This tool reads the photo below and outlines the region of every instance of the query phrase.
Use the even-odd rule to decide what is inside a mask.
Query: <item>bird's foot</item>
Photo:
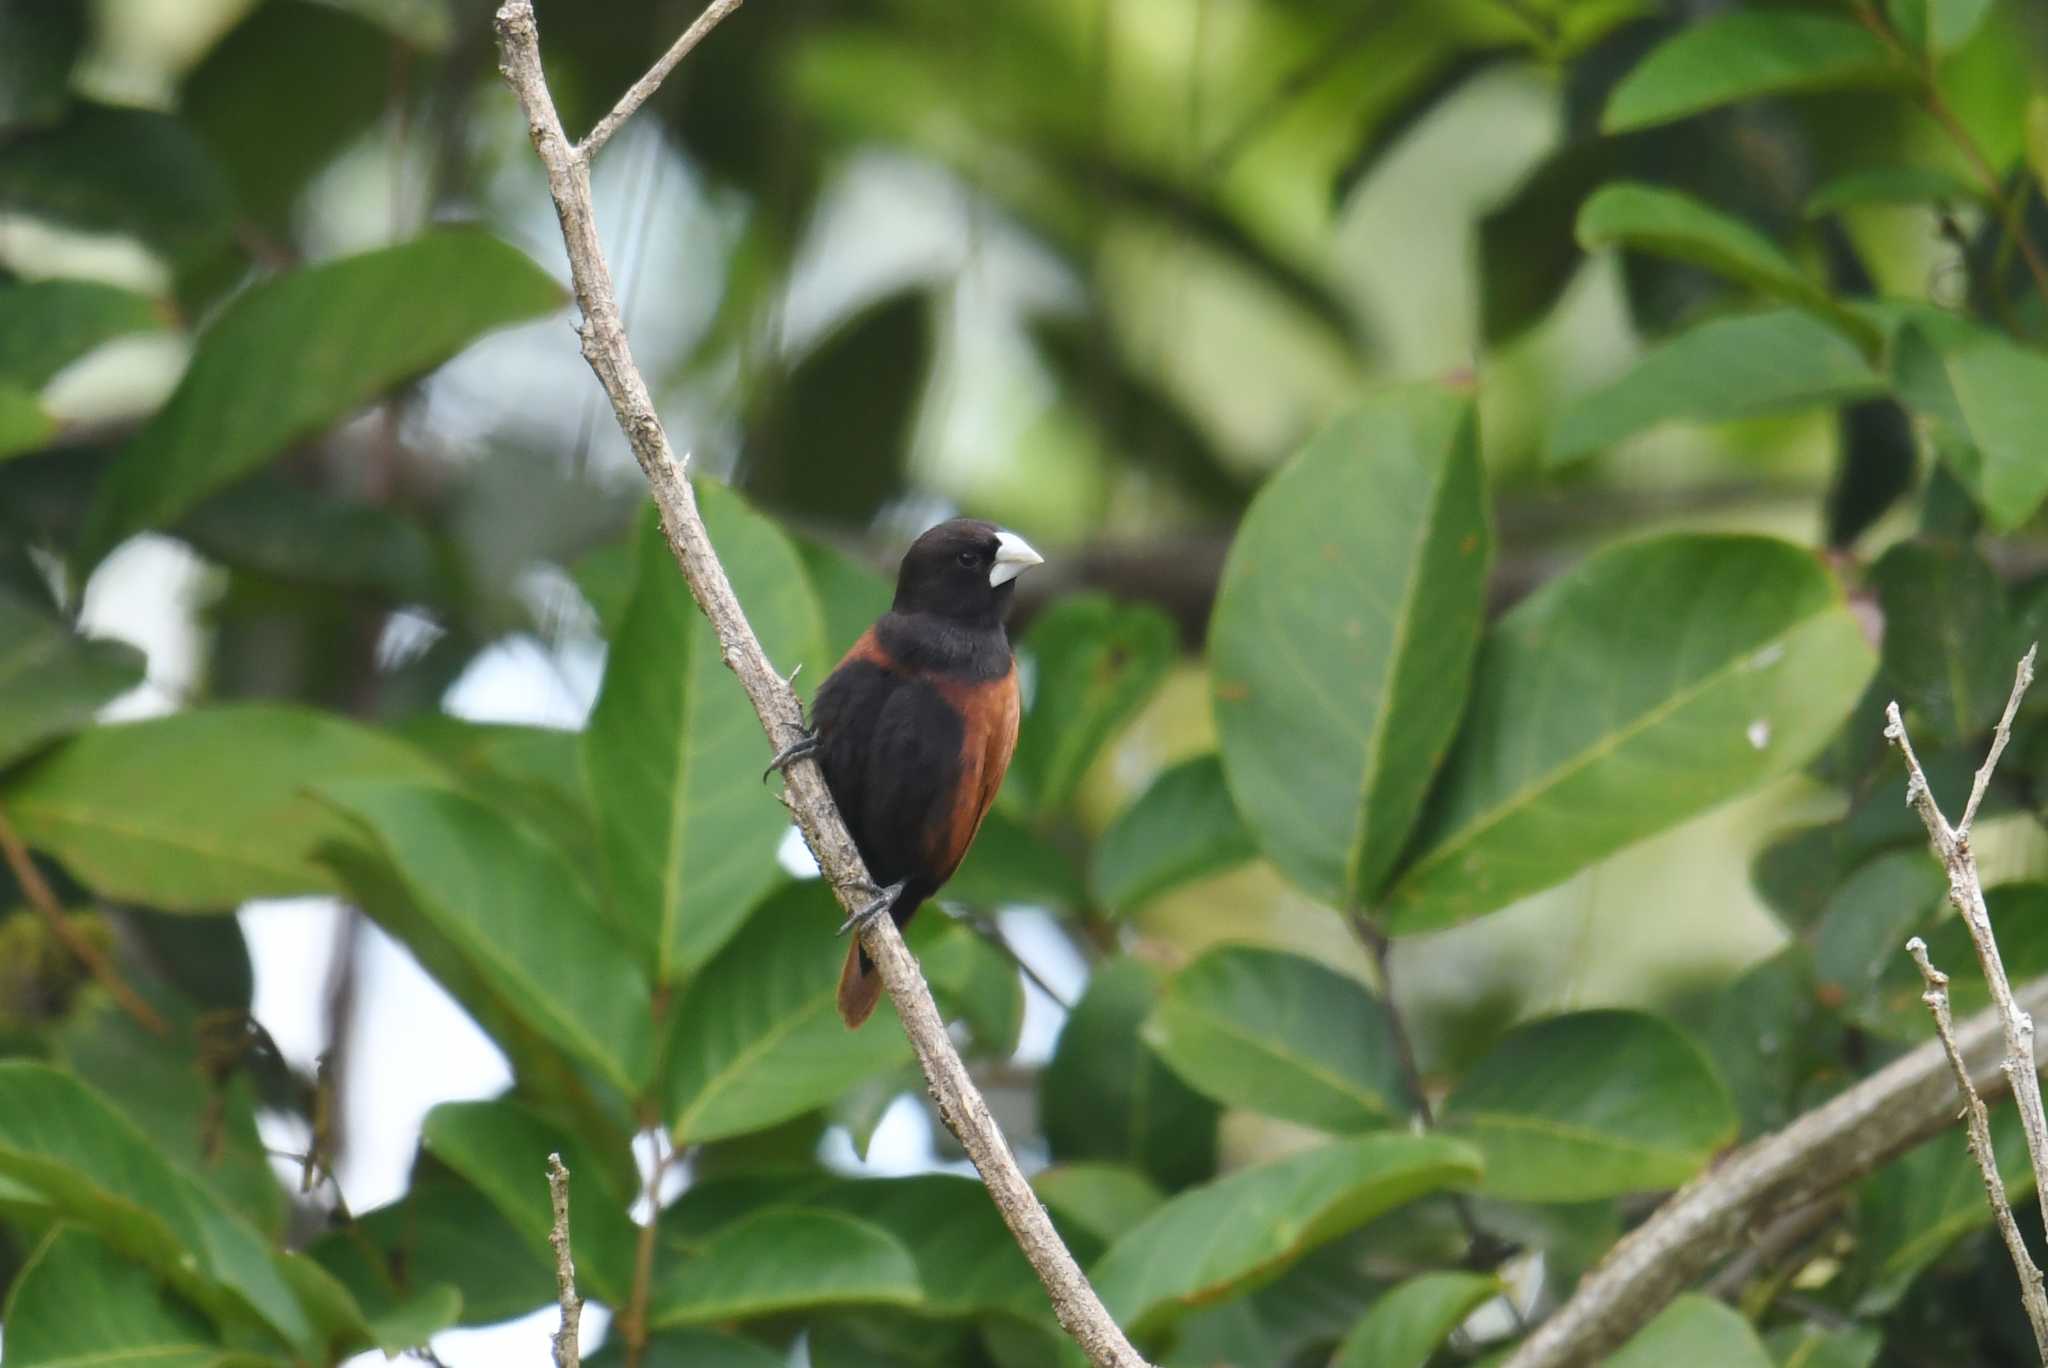
[[[888,912],[907,886],[907,880],[901,880],[887,887],[878,887],[871,883],[867,887],[876,895],[864,907],[847,918],[838,929],[837,934],[843,935],[857,928],[863,929],[877,917]]]
[[[805,728],[796,741],[778,751],[761,777],[764,784],[771,773],[786,772],[789,765],[816,752],[820,742],[814,730]]]

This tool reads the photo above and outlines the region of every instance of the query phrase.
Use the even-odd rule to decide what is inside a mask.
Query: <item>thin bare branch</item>
[[[0,810],[0,852],[26,898],[61,943],[84,965],[90,974],[135,1021],[156,1036],[168,1036],[170,1027],[122,977],[111,962],[68,916],[31,857],[26,846],[4,812]]]
[[[1972,1083],[1955,1042],[1948,991],[1948,976],[1931,964],[1924,941],[1916,935],[1906,944],[1927,986],[1922,996],[1933,1018],[1938,1037],[1949,1060],[1962,1098],[1970,1151],[1980,1171],[1989,1203],[2019,1279],[2022,1298],[2043,1362],[2048,1364],[2048,1299],[2041,1270],[2033,1260],[2018,1229],[1996,1161],[1986,1107]]]
[[[2031,645],[2016,669],[2015,682],[1984,762],[1975,775],[1971,793],[1955,833],[1958,841],[1966,842],[1996,766],[2010,740],[2012,726],[2025,692],[2033,682],[2038,643]]]
[[[661,84],[717,24],[740,7],[742,0],[713,0],[698,18],[657,62],[627,91],[614,108],[598,122],[575,149],[577,157],[587,163],[629,117],[657,91]]]
[[[570,1234],[569,1187],[570,1174],[557,1152],[548,1155],[548,1179],[552,1209],[552,1220],[549,1241],[554,1253],[558,1298],[561,1313],[560,1326],[552,1338],[552,1355],[556,1368],[580,1368],[580,1316],[583,1302],[576,1292]]]
[[[802,716],[795,696],[767,659],[711,545],[686,474],[655,411],[644,379],[633,361],[592,213],[588,152],[645,98],[630,93],[578,151],[565,136],[544,76],[531,0],[507,0],[496,14],[501,69],[522,105],[562,228],[581,322],[582,353],[603,386],[653,493],[665,535],[695,599],[719,635],[724,663],[737,674],[775,750],[801,735]],[[953,1045],[927,985],[891,918],[868,920],[861,934],[915,1051],[941,1116],[969,1154],[1006,1225],[1045,1286],[1058,1321],[1098,1368],[1144,1368],[1145,1363],[1108,1314],[1035,1196]],[[785,797],[821,870],[849,913],[864,907],[873,885],[814,762],[805,760],[789,767]],[[691,39],[687,33],[663,62],[686,55]],[[659,63],[642,85],[667,73]]]

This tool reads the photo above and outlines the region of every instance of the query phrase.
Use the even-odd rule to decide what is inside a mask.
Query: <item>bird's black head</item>
[[[915,540],[902,559],[893,605],[896,613],[921,613],[969,625],[998,625],[1007,613],[1017,574],[1043,560],[1023,539],[982,520],[956,519],[932,527]]]

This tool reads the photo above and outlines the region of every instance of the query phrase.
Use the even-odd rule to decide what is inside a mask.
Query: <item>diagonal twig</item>
[[[587,163],[629,117],[655,93],[663,81],[715,26],[740,6],[743,0],[714,0],[659,60],[621,98],[615,107],[598,122],[575,149],[578,157]]]
[[[795,696],[767,659],[710,543],[682,462],[675,455],[628,345],[612,279],[594,224],[588,154],[623,121],[694,42],[687,33],[578,149],[567,137],[545,80],[531,0],[507,0],[495,14],[501,69],[519,100],[559,218],[579,309],[582,354],[603,386],[655,499],[664,533],[694,597],[720,638],[723,661],[738,677],[776,750],[801,736],[802,718]],[[868,919],[860,933],[912,1045],[942,1118],[962,1143],[1010,1232],[1045,1287],[1059,1323],[1098,1368],[1144,1368],[1146,1362],[1127,1341],[1058,1235],[955,1049],[926,983],[890,917]],[[849,913],[862,909],[874,887],[814,762],[799,761],[788,770],[785,797],[824,876]],[[727,11],[714,4],[691,30],[707,30]]]
[[[1948,976],[1931,964],[1924,941],[1915,935],[1906,945],[1927,986],[1922,998],[1932,1014],[1938,1036],[1950,1062],[1963,1103],[1969,1146],[1982,1176],[1988,1202],[2018,1276],[2022,1298],[2043,1362],[2048,1364],[2048,1296],[2041,1271],[2032,1258],[2017,1227],[1995,1157],[1987,1109],[1972,1082],[1954,1038],[1948,990]]]
[[[580,1368],[580,1315],[583,1303],[575,1287],[569,1220],[569,1173],[558,1153],[550,1153],[547,1162],[552,1215],[549,1243],[554,1253],[558,1300],[561,1316],[559,1328],[552,1338],[553,1361],[557,1368]]]
[[[0,851],[27,901],[41,916],[57,939],[77,958],[123,1010],[148,1031],[158,1036],[169,1035],[169,1026],[123,978],[101,950],[68,917],[11,822],[0,811]]]

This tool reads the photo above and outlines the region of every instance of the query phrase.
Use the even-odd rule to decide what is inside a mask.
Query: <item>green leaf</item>
[[[1951,1126],[1867,1180],[1857,1193],[1855,1224],[1858,1244],[1846,1287],[1861,1290],[1854,1303],[1859,1312],[1881,1313],[1896,1304],[1920,1273],[1949,1251],[1962,1237],[1989,1226],[1992,1220],[1980,1172],[1969,1152],[1962,1126]],[[2009,1200],[2019,1209],[2031,1199],[2035,1183],[2027,1161],[2027,1147],[2016,1109],[2001,1106],[1991,1111],[1992,1145]]]
[[[869,566],[832,547],[801,538],[795,543],[826,625],[824,664],[836,663],[856,641],[891,605],[894,590],[890,582]],[[811,693],[823,682],[825,668],[819,668],[818,678],[805,680]]]
[[[1045,1294],[986,1190],[977,1179],[948,1174],[925,1174],[912,1177],[842,1181],[802,1197],[806,1208],[827,1209],[861,1220],[892,1235],[910,1253],[917,1271],[922,1313],[931,1316],[964,1316],[997,1311],[1027,1318],[1040,1314]]]
[[[1243,521],[1224,567],[1210,638],[1213,699],[1224,767],[1237,805],[1268,858],[1312,895],[1335,904],[1371,899],[1391,870],[1456,727],[1478,638],[1491,542],[1470,400],[1437,389],[1419,387],[1389,392],[1327,428],[1261,490]]]
[[[1478,1180],[1480,1159],[1470,1147],[1443,1137],[1382,1133],[1339,1142],[1254,1166],[1179,1194],[1117,1240],[1091,1270],[1090,1277],[1117,1322],[1133,1333],[1144,1335],[1180,1313],[1271,1282],[1305,1253],[1418,1197]]]
[[[1162,771],[1142,795],[1125,809],[1095,845],[1093,882],[1099,902],[1126,916],[1148,901],[1181,886],[1240,866],[1256,856],[1256,843],[1230,797],[1219,756],[1206,753]]]
[[[623,1307],[631,1290],[639,1228],[628,1216],[626,1198],[608,1185],[602,1165],[587,1153],[580,1139],[510,1099],[443,1103],[433,1108],[421,1124],[421,1146],[486,1196],[534,1254],[552,1262],[548,1241],[552,1218],[547,1159],[559,1153],[570,1173],[571,1237],[580,1290]]]
[[[142,681],[145,661],[142,653],[126,643],[79,638],[54,618],[0,589],[0,769],[46,742],[88,724],[102,705]]]
[[[649,986],[623,945],[607,933],[592,886],[558,848],[470,795],[417,782],[320,782],[318,793],[350,820],[399,878],[415,907],[534,1030],[595,1069],[623,1093],[633,1097],[646,1081],[653,1062],[653,1011]]]
[[[1177,655],[1177,635],[1171,620],[1151,605],[1118,602],[1103,593],[1064,596],[1035,620],[1017,647],[1033,673],[1030,710],[1023,723],[1009,776],[1041,818],[1064,808],[1104,746],[1118,734],[1164,680]]]
[[[1157,977],[1146,964],[1129,958],[1115,958],[1096,965],[1081,998],[1067,1018],[1052,1057],[1041,1076],[1038,1094],[1040,1127],[1055,1161],[1096,1160],[1128,1162],[1169,1190],[1200,1181],[1215,1170],[1218,1116],[1216,1106],[1190,1089],[1141,1043],[1138,1030],[1159,996]]]
[[[335,891],[339,884],[314,858],[318,846],[347,832],[346,822],[307,793],[309,785],[362,778],[436,782],[440,773],[426,758],[395,740],[337,717],[289,706],[244,703],[89,729],[22,771],[0,795],[25,839],[60,860],[74,877],[101,896],[182,912],[221,912],[247,899]]]
[[[1742,1119],[1740,1137],[1749,1140],[1789,1124],[1820,1097],[1813,1095],[1841,1067],[1844,1027],[1839,1017],[1822,1006],[1811,951],[1803,941],[1793,940],[1772,957],[1751,967],[1717,993],[1699,1038],[1729,1090]]]
[[[1707,321],[1649,350],[1619,379],[1573,402],[1559,414],[1550,431],[1546,454],[1554,464],[1591,454],[1667,421],[1719,422],[1843,403],[1885,392],[1885,380],[1843,334],[1798,310],[1776,310]]]
[[[2015,984],[2048,973],[2048,883],[2014,882],[1996,885],[1985,894],[2007,976]],[[1896,1039],[1918,1044],[1926,1038],[1932,1022],[1921,996],[1926,986],[1902,946],[1905,936],[1899,935],[1891,943],[1892,954],[1878,969],[1880,974],[1878,1010],[1870,1014],[1869,1024]],[[1950,914],[1931,927],[1920,928],[1932,964],[1951,975],[1950,996],[1952,1012],[1959,1020],[1990,1006],[1990,996],[1979,968],[1974,940],[1964,919]],[[1913,852],[1934,875],[1936,889],[1946,891],[1941,868],[1924,849]],[[1923,915],[1938,904],[1938,897],[1920,905]]]
[[[1568,1202],[1677,1186],[1699,1171],[1737,1131],[1737,1117],[1727,1091],[1700,1048],[1665,1020],[1642,1013],[1601,1009],[1548,1018],[1514,1029],[1471,1069],[1442,1106],[1441,1121],[1446,1132],[1468,1137],[1485,1156],[1485,1193],[1511,1201]]]
[[[1821,748],[1852,709],[1874,669],[1874,657],[1834,581],[1815,555],[1783,542],[1748,536],[1676,535],[1623,544],[1592,556],[1527,599],[1496,624],[1483,651],[1463,731],[1417,838],[1417,855],[1387,898],[1392,929],[1408,932],[1460,922],[1553,886],[1594,862],[1803,764]]]
[[[880,1226],[834,1211],[794,1207],[772,1207],[747,1217],[714,1235],[693,1258],[660,1277],[649,1301],[649,1322],[656,1327],[724,1323],[802,1309],[855,1304],[919,1305],[924,1300],[915,1260],[903,1243]]]
[[[1883,1332],[1873,1328],[1852,1328],[1831,1330],[1809,1325],[1783,1327],[1766,1336],[1766,1344],[1778,1368],[1872,1368],[1883,1348]]]
[[[1604,186],[1581,207],[1576,230],[1580,243],[1589,251],[1615,245],[1687,262],[1730,278],[1823,318],[1873,356],[1883,339],[1877,326],[1837,301],[1824,288],[1809,278],[1775,243],[1745,223],[1679,191],[1633,182],[1616,182]]]
[[[19,1273],[8,1297],[5,1312],[7,1362],[11,1368],[83,1368],[218,1368],[226,1356],[207,1321],[183,1301],[170,1294],[146,1268],[128,1260],[91,1233],[76,1226],[60,1225],[44,1240]]]
[[[25,127],[52,123],[61,118],[68,104],[70,75],[87,40],[88,16],[85,7],[59,0],[25,3],[0,4],[0,135],[11,134]]]
[[[1331,1368],[1424,1368],[1449,1335],[1478,1307],[1499,1294],[1502,1286],[1496,1277],[1470,1273],[1442,1272],[1413,1277],[1379,1298],[1340,1347]]]
[[[163,308],[148,296],[90,280],[48,279],[0,287],[0,379],[35,391],[65,366],[105,342],[128,334],[162,330],[168,321]]]
[[[1872,85],[1907,75],[1880,38],[1851,18],[1794,9],[1733,10],[1682,28],[1643,59],[1611,93],[1602,117],[1602,131],[1616,133],[1648,127],[1742,100],[1773,94]]]
[[[2048,426],[2048,354],[2018,344],[1997,333],[1958,322],[1932,328],[1915,321],[1901,329],[1892,348],[1893,383],[1900,399],[1919,421],[1936,451],[1968,489],[1996,530],[2009,533],[2029,520],[2048,495],[2048,463],[2039,458],[2038,438]]]
[[[33,1186],[62,1214],[90,1228],[118,1250],[144,1264],[214,1316],[239,1321],[253,1315],[303,1350],[316,1338],[313,1325],[281,1273],[268,1242],[215,1199],[199,1183],[174,1169],[133,1125],[73,1077],[41,1063],[0,1060],[0,1173]]]
[[[181,119],[159,112],[74,101],[69,116],[60,124],[0,142],[0,208],[85,230],[131,236],[181,264],[225,243],[232,224],[231,194],[223,175]]]
[[[2015,623],[2008,611],[2005,591],[1987,560],[1971,545],[1925,541],[1896,543],[1869,569],[1868,582],[1877,595],[1886,626],[1882,652],[1883,682],[1910,715],[1916,737],[1931,732],[1942,741],[1963,741],[1992,730],[2012,688],[2016,665],[2031,640],[2025,622]]]
[[[652,1333],[644,1344],[639,1361],[641,1368],[787,1368],[789,1356],[751,1340],[722,1331],[698,1327],[681,1327]],[[623,1335],[611,1335],[597,1353],[584,1357],[582,1362],[592,1368],[622,1368],[626,1360]]]
[[[1171,978],[1141,1031],[1146,1044],[1187,1083],[1218,1102],[1338,1133],[1383,1125],[1403,1112],[1396,1054],[1383,1005],[1359,981],[1303,956],[1254,945],[1224,945],[1211,949]]]
[[[690,984],[676,1007],[668,1084],[670,1127],[677,1145],[719,1139],[765,1128],[823,1105],[866,1076],[895,1068],[909,1059],[909,1046],[887,1006],[864,1029],[848,1031],[837,1015],[835,993],[847,942],[831,934],[841,914],[828,886],[815,880],[793,886],[768,899]]]
[[[1007,1058],[1015,1051],[1023,1022],[1024,997],[1022,980],[1015,962],[966,923],[930,908],[906,930],[906,939],[947,1016],[962,1018],[972,1026],[979,1048],[994,1058]]]
[[[582,737],[579,732],[542,726],[472,722],[440,712],[406,718],[391,730],[447,766],[471,792],[553,838],[574,861],[594,867],[597,862],[595,820],[587,801],[582,764]]]
[[[312,491],[284,477],[258,474],[203,500],[176,524],[175,533],[213,561],[291,583],[364,591],[393,604],[445,604],[453,596],[441,549],[420,522],[396,509]]]
[[[1686,1293],[1679,1296],[1605,1363],[1607,1368],[1672,1368],[1676,1365],[1711,1365],[1715,1368],[1772,1368],[1772,1363],[1747,1320],[1719,1300],[1701,1294]]]
[[[1885,8],[1894,28],[1913,47],[1937,57],[1945,56],[1968,43],[1992,9],[1994,0],[1886,0]]]
[[[1829,899],[1814,936],[1814,964],[1820,1001],[1839,1007],[1851,1021],[1873,1026],[1882,1016],[1878,987],[1896,962],[1907,960],[1902,948],[1909,935],[1924,930],[1940,908],[1948,884],[1943,871],[1926,850],[1905,849],[1878,856],[1857,869]]]
[[[289,272],[237,294],[200,338],[192,363],[169,400],[117,458],[101,484],[73,559],[84,572],[131,532],[174,522],[207,495],[251,472],[291,442],[343,418],[395,384],[440,364],[489,330],[551,311],[561,303],[560,287],[524,254],[490,234],[472,229],[436,229],[404,244]]]
[[[1069,853],[1000,808],[990,809],[964,859],[943,890],[946,901],[987,909],[1018,905],[1076,908],[1085,905],[1087,896]]]
[[[699,969],[739,927],[750,909],[781,876],[775,853],[789,826],[788,813],[756,779],[767,754],[763,731],[744,692],[725,667],[717,634],[693,600],[649,504],[639,522],[639,576],[608,658],[604,683],[585,736],[585,765],[596,814],[610,906],[657,986],[671,984]],[[711,538],[771,662],[785,674],[799,663],[823,670],[822,620],[795,549],[776,528],[723,486],[699,483],[698,498]]]
[[[1061,1226],[1074,1225],[1104,1246],[1151,1214],[1166,1199],[1157,1186],[1137,1169],[1120,1163],[1072,1162],[1043,1169],[1030,1178],[1034,1190]]]
[[[57,433],[58,423],[42,407],[35,393],[11,383],[0,381],[0,460],[41,449]]]
[[[1865,205],[1881,205],[1950,202],[1967,205],[1982,202],[1982,192],[1977,186],[1946,170],[1909,166],[1874,167],[1838,176],[1815,190],[1806,200],[1805,215],[1813,220]]]

